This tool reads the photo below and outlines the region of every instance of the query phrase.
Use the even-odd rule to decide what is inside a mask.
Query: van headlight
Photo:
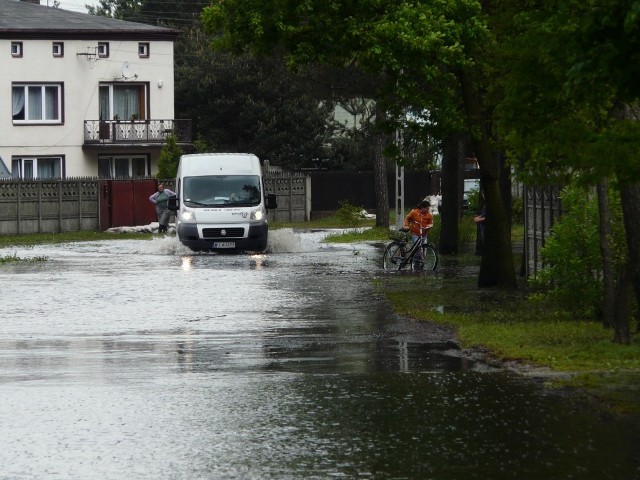
[[[185,208],[185,210],[179,212],[179,221],[183,223],[196,223],[195,211],[187,210]]]
[[[262,220],[265,216],[265,214],[264,209],[260,208],[252,212],[251,215],[250,219],[253,220],[257,221]]]

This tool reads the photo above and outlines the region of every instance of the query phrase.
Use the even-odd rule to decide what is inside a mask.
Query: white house
[[[174,41],[179,32],[175,30],[80,13],[14,0],[0,0],[0,176],[29,179],[84,177],[116,178],[155,175],[161,149],[169,135],[174,135],[181,145],[191,145],[191,121],[174,119],[174,68],[173,53]]]

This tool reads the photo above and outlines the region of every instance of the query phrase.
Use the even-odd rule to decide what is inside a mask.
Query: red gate
[[[100,197],[100,227],[103,231],[109,228],[124,226],[132,226],[147,225],[158,220],[157,219],[154,205],[148,199],[157,189],[158,180],[153,179],[144,179],[140,180],[101,180],[99,185]]]

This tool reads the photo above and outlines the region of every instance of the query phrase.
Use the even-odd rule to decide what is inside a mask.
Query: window
[[[62,119],[62,84],[13,84],[12,89],[12,117],[14,123],[61,123]]]
[[[98,162],[99,178],[103,179],[118,178],[145,177],[150,175],[150,164],[148,156],[132,156],[122,155],[120,156],[100,156]]]
[[[149,48],[150,44],[147,42],[142,42],[138,44],[138,54],[140,58],[148,58],[149,56]]]
[[[119,83],[113,84],[100,84],[99,89],[99,120],[142,120],[147,118],[147,84]]]
[[[61,157],[22,157],[22,158],[12,158],[12,177],[23,179],[49,179],[62,178],[62,165],[63,161]]]
[[[109,43],[107,42],[98,42],[97,53],[99,58],[105,58],[109,57]]]
[[[23,55],[23,43],[21,42],[11,42],[11,53],[12,57],[22,57]]]
[[[54,57],[63,57],[64,55],[64,46],[63,42],[53,42],[52,47],[52,53]]]

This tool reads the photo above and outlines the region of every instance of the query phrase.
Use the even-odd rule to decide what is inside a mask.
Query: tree
[[[106,15],[128,21],[141,22],[179,29],[183,32],[175,42],[175,117],[193,119],[194,133],[197,142],[217,151],[250,152],[277,165],[294,169],[313,166],[314,160],[328,157],[327,144],[332,133],[329,119],[332,105],[319,103],[316,98],[306,93],[306,80],[289,72],[279,58],[257,59],[246,56],[235,57],[221,52],[212,52],[208,45],[213,39],[204,33],[198,17],[207,3],[203,1],[169,0],[100,0],[99,5],[91,10],[94,14]]]
[[[171,179],[176,177],[178,167],[180,158],[183,153],[183,151],[177,143],[177,139],[174,135],[170,135],[167,139],[166,143],[162,148],[158,162],[158,172],[157,177],[161,179]]]
[[[310,0],[301,4],[265,2],[258,0],[226,0],[214,3],[203,11],[203,22],[210,33],[220,34],[215,46],[240,53],[248,50],[257,55],[283,51],[290,67],[319,63],[342,68],[355,64],[364,72],[380,80],[374,96],[379,112],[385,112],[385,117],[378,120],[379,129],[390,133],[397,125],[405,123],[407,110],[411,110],[424,128],[443,134],[465,128],[470,131],[479,163],[490,215],[487,221],[487,247],[484,251],[478,286],[516,287],[508,218],[499,187],[500,169],[492,132],[488,126],[490,110],[484,102],[487,76],[484,67],[484,56],[492,38],[482,15],[480,2],[473,0],[445,0],[437,2],[418,1],[410,3],[382,2],[375,0],[356,0],[352,2],[333,0]]]
[[[462,207],[460,200],[460,182],[462,171],[461,167],[462,161],[465,155],[463,138],[461,133],[457,134],[448,135],[444,142],[442,167],[441,172],[442,207],[440,208],[441,222],[441,227],[439,243],[440,254],[458,254],[458,225],[460,220]]]
[[[538,179],[561,178],[578,173],[583,184],[595,185],[607,178],[613,179],[620,193],[627,240],[627,261],[614,288],[620,293],[616,305],[616,341],[623,343],[630,341],[624,324],[628,325],[630,290],[633,283],[636,297],[640,299],[640,165],[636,157],[640,144],[640,129],[639,114],[640,88],[637,83],[638,64],[630,59],[637,55],[640,44],[640,34],[637,27],[640,16],[640,3],[632,0],[621,1],[597,0],[586,2],[575,0],[563,0],[551,3],[540,1],[528,2],[526,8],[505,1],[502,6],[508,20],[500,25],[505,28],[500,42],[506,55],[505,63],[511,67],[502,77],[505,94],[501,107],[503,131],[512,151],[524,160],[524,171],[529,177]]]
[[[217,151],[252,152],[262,159],[268,159],[271,164],[293,169],[314,166],[314,159],[327,157],[327,144],[332,132],[327,127],[332,111],[330,104],[320,105],[318,101],[306,93],[301,81],[293,76],[277,58],[265,59],[254,59],[245,55],[235,58],[227,54],[209,51],[204,41],[198,45],[191,43],[190,56],[176,58],[176,82],[177,114],[185,118],[193,118],[198,137]]]

